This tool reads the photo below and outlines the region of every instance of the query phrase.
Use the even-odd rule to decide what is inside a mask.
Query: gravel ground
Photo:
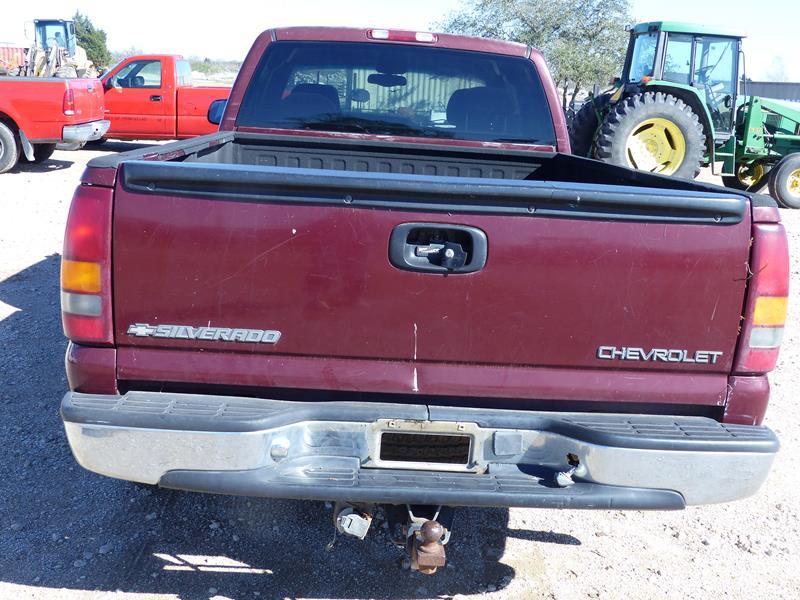
[[[800,413],[795,398],[800,387],[799,272],[793,267],[792,307],[780,364],[773,377],[773,398],[766,422],[781,436],[783,447],[767,484],[756,497],[728,505],[693,508],[676,513],[548,511],[542,510],[460,510],[449,551],[449,567],[433,578],[409,573],[402,569],[402,554],[391,546],[379,523],[365,542],[342,540],[332,554],[323,549],[332,536],[331,507],[325,504],[210,496],[167,491],[151,491],[84,471],[73,461],[58,416],[59,401],[67,386],[62,366],[65,343],[61,333],[58,303],[58,255],[71,194],[86,161],[98,151],[56,152],[53,160],[36,167],[0,175],[0,463],[0,598],[394,598],[463,597],[484,594],[492,598],[800,598],[798,502],[800,443]],[[793,256],[800,256],[800,211],[783,211]],[[133,144],[109,144],[108,150],[131,149]]]

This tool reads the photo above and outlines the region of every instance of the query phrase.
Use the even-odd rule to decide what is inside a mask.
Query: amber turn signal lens
[[[69,260],[63,258],[61,268],[61,285],[62,289],[75,292],[98,293],[101,291],[101,267],[99,263]]]
[[[759,296],[756,300],[754,312],[753,323],[756,326],[783,326],[786,320],[788,297]]]

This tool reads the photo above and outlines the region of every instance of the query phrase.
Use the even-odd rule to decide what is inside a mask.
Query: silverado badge
[[[277,343],[281,336],[281,331],[254,329],[228,328],[204,326],[196,327],[184,325],[174,325],[168,324],[152,325],[144,323],[135,323],[128,326],[127,334],[136,337],[149,337],[193,340],[216,341],[251,343],[268,343],[273,344]]]

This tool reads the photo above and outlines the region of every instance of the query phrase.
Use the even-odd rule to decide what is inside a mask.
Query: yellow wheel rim
[[[629,166],[636,169],[667,175],[674,174],[683,163],[686,153],[686,143],[685,138],[679,127],[669,119],[661,118],[652,118],[643,121],[637,125],[629,136],[626,143],[626,153]]]
[[[796,197],[800,197],[800,169],[796,169],[790,173],[788,177],[788,187],[789,193]]]
[[[742,164],[737,167],[736,172],[737,178],[741,184],[749,188],[755,186],[763,179],[765,172],[763,165],[759,164]]]

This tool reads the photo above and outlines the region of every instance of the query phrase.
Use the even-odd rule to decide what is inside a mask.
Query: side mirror
[[[217,99],[212,101],[208,109],[207,118],[210,123],[217,125],[221,123],[222,119],[227,103],[227,99]]]

